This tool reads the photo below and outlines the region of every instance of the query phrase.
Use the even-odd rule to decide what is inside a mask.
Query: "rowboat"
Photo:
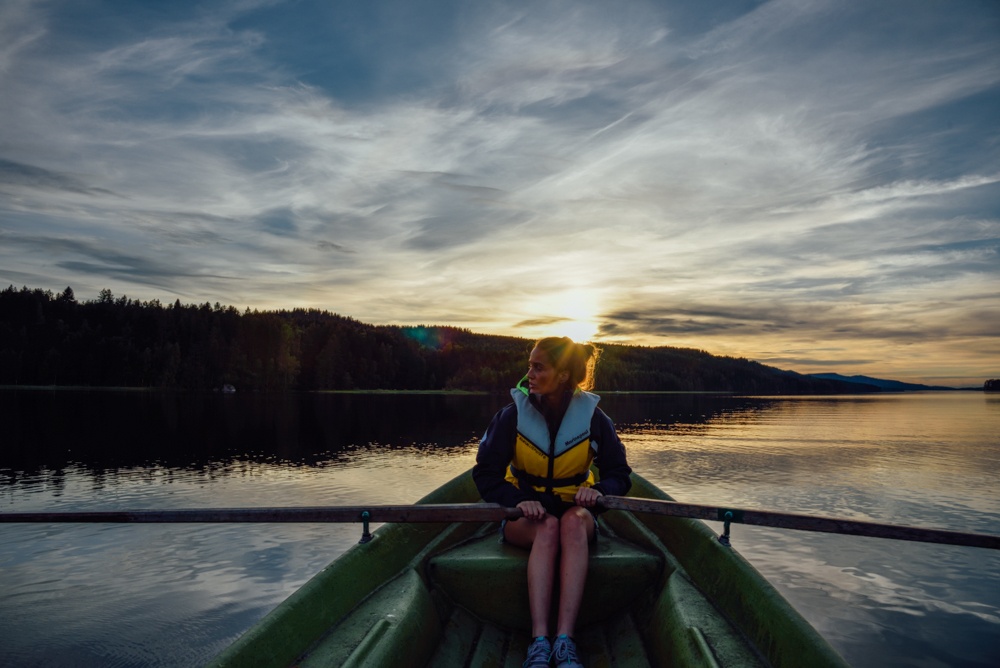
[[[210,666],[485,667],[522,665],[530,635],[526,571],[527,551],[499,543],[496,522],[387,522],[372,533],[369,541],[353,546],[285,600],[212,661]],[[689,666],[847,666],[841,657],[777,591],[736,551],[720,542],[710,527],[695,519],[610,510],[600,516],[599,536],[592,551],[576,639],[583,663],[590,668],[612,667]],[[473,504],[480,498],[468,471],[421,499],[418,504]],[[668,501],[672,498],[635,473],[630,497]]]

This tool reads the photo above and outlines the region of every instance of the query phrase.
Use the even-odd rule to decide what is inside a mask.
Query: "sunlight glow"
[[[597,331],[597,323],[593,320],[567,320],[556,324],[554,328],[554,335],[561,336],[567,336],[577,342],[587,342],[592,340]]]
[[[590,342],[598,331],[598,315],[600,311],[600,298],[596,291],[578,289],[554,292],[540,297],[532,303],[528,312],[534,316],[525,321],[522,335],[538,338],[548,336],[567,336],[577,342]]]

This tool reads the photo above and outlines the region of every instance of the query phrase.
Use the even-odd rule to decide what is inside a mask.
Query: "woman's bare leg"
[[[532,636],[536,637],[549,635],[549,617],[556,567],[560,546],[560,520],[552,515],[547,515],[541,520],[532,520],[524,518],[506,524],[504,535],[507,542],[530,550],[527,569],[530,611],[532,622]]]
[[[560,519],[560,541],[561,553],[560,576],[560,594],[557,633],[573,636],[576,622],[582,602],[589,561],[589,547],[595,531],[595,521],[593,515],[584,507],[575,507],[568,510]]]

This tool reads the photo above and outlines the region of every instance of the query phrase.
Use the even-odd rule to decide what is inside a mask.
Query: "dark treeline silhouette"
[[[8,287],[0,293],[0,384],[208,389],[230,384],[241,390],[504,390],[524,374],[532,340],[479,334],[458,328],[375,326],[319,310],[260,312],[219,305],[141,302],[103,290],[94,301],[77,302],[71,287],[57,295],[47,290]],[[788,394],[878,391],[872,387],[812,378],[743,359],[714,356],[699,350],[603,344],[596,382],[599,389],[625,391],[712,391],[751,394]]]

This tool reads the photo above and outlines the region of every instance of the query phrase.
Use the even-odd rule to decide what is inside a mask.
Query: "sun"
[[[584,320],[568,319],[555,323],[552,327],[553,335],[558,336],[566,336],[577,342],[587,342],[592,340],[597,333],[598,328],[597,323],[591,320]]]
[[[599,301],[596,293],[580,289],[574,289],[547,294],[533,303],[530,310],[535,316],[531,335],[539,337],[548,336],[566,336],[577,342],[587,342],[593,340],[599,329]]]

